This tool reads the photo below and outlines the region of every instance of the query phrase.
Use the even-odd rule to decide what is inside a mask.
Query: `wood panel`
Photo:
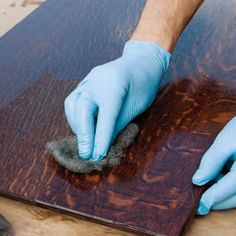
[[[164,80],[157,99],[151,109],[136,119],[142,129],[133,146],[129,148],[121,165],[103,173],[81,174],[74,174],[57,165],[45,151],[44,146],[47,141],[61,138],[70,134],[63,111],[63,101],[67,95],[93,66],[117,57],[121,52],[123,44],[133,30],[143,5],[144,1],[99,1],[75,1],[49,0],[31,16],[3,37],[0,41],[0,69],[1,95],[0,128],[1,132],[0,177],[1,182],[0,191],[2,195],[57,209],[72,214],[86,217],[122,228],[150,234],[179,235],[192,216],[200,195],[203,189],[192,186],[191,177],[197,167],[201,157],[219,131],[232,116],[236,114],[236,86],[235,73],[236,69],[233,58],[235,54],[235,11],[236,1],[232,0],[226,2],[207,0],[181,38],[174,54],[171,67]]]

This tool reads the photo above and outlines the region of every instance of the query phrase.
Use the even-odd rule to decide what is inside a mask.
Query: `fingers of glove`
[[[94,140],[94,118],[97,107],[95,103],[90,99],[86,93],[81,93],[81,94],[78,98],[75,104],[75,112],[76,126],[75,124],[76,130],[77,141],[78,143],[79,155],[84,159],[89,159],[92,155]]]
[[[201,161],[200,165],[198,169],[195,173],[192,179],[193,183],[197,185],[203,185],[212,180],[219,174],[225,164],[232,154],[232,150],[226,148],[228,147],[221,144],[223,143],[219,140],[218,140],[216,141],[215,141],[204,155]]]
[[[127,98],[122,106],[122,108],[118,117],[117,120],[116,126],[114,130],[113,139],[112,138],[113,142],[117,136],[132,120],[146,109],[144,105],[140,106],[140,104],[139,99],[135,99],[135,101],[130,101],[130,98]]]
[[[95,135],[94,148],[93,155],[91,160],[95,161],[100,160],[106,155],[109,148],[112,142],[112,140],[113,134],[117,119],[118,116],[121,108],[122,102],[120,101],[115,104],[112,102],[108,105],[103,105],[99,106],[99,110],[97,120],[96,130]]]
[[[236,195],[236,181],[235,183],[236,175],[236,171],[231,171],[227,174],[216,183],[209,188],[202,196],[197,210],[197,214],[204,215],[208,214],[210,210],[213,206],[222,202]]]
[[[224,128],[219,134],[217,137],[218,137],[225,141],[224,142],[223,145],[228,147],[228,149],[236,149],[236,143],[234,138],[231,137],[235,137],[236,133],[236,115],[234,118],[230,120]]]
[[[224,210],[234,208],[236,208],[236,195],[233,196],[219,203],[214,205],[212,208],[214,210]]]
[[[65,113],[68,123],[70,127],[74,134],[75,132],[76,134],[76,130],[75,113],[75,107],[76,101],[79,95],[79,92],[78,94],[75,90],[65,99],[64,103],[64,107]]]
[[[236,161],[236,152],[234,152],[231,158],[232,161]],[[232,167],[234,166],[234,168],[236,168],[236,166],[234,165]],[[235,150],[236,151],[236,150]],[[235,164],[235,163],[234,163]]]
[[[193,183],[199,185],[203,185],[217,176],[226,162],[231,156],[235,151],[236,147],[233,137],[236,135],[236,117],[232,119],[231,119],[224,128],[218,135],[214,142],[208,150],[203,157],[199,168],[196,172],[193,177]]]
[[[236,154],[232,155],[228,162],[225,164],[225,169],[227,169],[228,171],[232,170],[230,171],[236,170],[236,164],[235,160],[236,162],[235,155]]]
[[[222,178],[224,177],[224,174],[220,173],[214,180],[216,182],[217,182]]]

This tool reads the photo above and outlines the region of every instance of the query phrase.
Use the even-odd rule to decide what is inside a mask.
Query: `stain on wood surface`
[[[1,84],[0,137],[1,148],[0,161],[0,181],[5,184],[0,185],[0,194],[61,210],[71,214],[83,216],[119,227],[149,234],[177,235],[182,232],[186,224],[192,217],[199,198],[203,189],[192,185],[191,178],[197,167],[202,155],[210,145],[216,135],[229,119],[236,114],[236,81],[235,77],[236,67],[234,63],[236,31],[231,30],[235,23],[235,13],[236,1],[207,0],[181,38],[175,51],[171,66],[164,79],[156,101],[149,110],[135,120],[139,125],[141,130],[134,144],[129,148],[121,165],[103,173],[79,174],[72,173],[59,166],[45,151],[45,143],[50,140],[62,138],[70,134],[63,110],[63,100],[93,66],[103,63],[120,55],[124,43],[133,30],[145,1],[100,1],[98,5],[96,0],[84,1],[61,1],[49,0],[32,15],[1,39],[0,44],[0,80]]]

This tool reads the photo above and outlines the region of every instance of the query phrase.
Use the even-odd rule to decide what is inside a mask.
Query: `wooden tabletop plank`
[[[190,180],[202,154],[210,144],[217,133],[235,113],[235,84],[232,79],[235,72],[232,57],[228,52],[233,50],[234,31],[230,30],[234,24],[234,11],[235,1],[229,1],[225,3],[218,1],[213,2],[209,0],[202,8],[181,39],[175,52],[171,68],[164,81],[158,98],[150,111],[141,116],[137,121],[143,129],[138,141],[127,154],[127,160],[123,167],[123,173],[121,167],[108,172],[104,175],[76,176],[60,168],[44,153],[42,144],[49,138],[58,138],[69,133],[64,119],[59,114],[64,112],[62,106],[55,108],[55,104],[62,104],[66,94],[79,82],[68,79],[81,79],[86,72],[98,62],[109,60],[118,55],[122,47],[119,43],[126,40],[128,33],[118,40],[114,50],[109,52],[99,51],[105,47],[107,51],[111,46],[96,47],[96,52],[103,53],[96,58],[89,57],[89,64],[82,60],[88,52],[80,51],[81,64],[77,64],[76,60],[66,61],[75,57],[70,48],[67,56],[61,57],[68,47],[64,47],[60,52],[51,47],[48,53],[43,46],[47,42],[39,33],[35,41],[25,45],[27,38],[23,33],[14,47],[10,48],[16,36],[22,29],[29,30],[29,20],[4,36],[0,44],[1,49],[15,51],[16,55],[10,57],[5,52],[1,73],[1,84],[5,82],[1,102],[2,107],[1,112],[5,117],[2,137],[14,140],[16,132],[10,131],[17,127],[17,134],[25,138],[13,150],[8,149],[2,161],[2,167],[10,170],[10,174],[3,171],[1,176],[9,181],[9,185],[2,186],[2,194],[25,199],[36,203],[47,204],[41,200],[50,199],[49,205],[55,207],[66,206],[72,209],[76,206],[76,191],[80,191],[79,199],[85,193],[95,194],[97,183],[111,183],[114,187],[117,182],[129,187],[138,183],[131,178],[141,176],[141,181],[145,180],[149,189],[154,188],[160,199],[165,199],[169,191],[174,191],[169,203],[169,199],[162,206],[175,211],[169,219],[173,219],[177,212],[181,217],[179,227],[167,228],[166,222],[162,222],[160,217],[154,218],[159,220],[158,232],[173,234],[180,232],[193,211],[200,193],[198,188],[193,189]],[[108,200],[115,202],[118,206],[124,202],[125,196],[119,187],[119,192],[111,192]],[[142,210],[148,210],[151,201],[154,207],[160,206],[159,202],[152,198],[142,203]],[[6,167],[7,154],[16,163],[21,162],[21,166],[13,165]],[[59,199],[53,198],[60,190],[61,185],[66,188],[66,195],[61,195]],[[40,23],[34,22],[35,29],[30,33],[36,33],[41,27]],[[181,195],[183,200],[180,209],[174,200],[178,201]],[[46,184],[42,179],[49,180],[56,178],[56,182]],[[13,122],[15,117],[22,122],[20,127]],[[149,183],[159,184],[163,193]],[[164,177],[163,186],[160,180],[155,180],[155,176]],[[37,117],[31,112],[32,107],[39,112]],[[57,31],[66,43],[68,37]],[[59,67],[68,63],[69,69],[65,70]],[[145,123],[154,124],[151,128],[145,126]],[[41,10],[34,14],[38,17],[42,14]],[[222,28],[226,29],[226,35],[221,34]],[[170,111],[170,107],[165,103],[177,108]],[[221,47],[226,40],[228,47]],[[130,171],[136,168],[139,174]],[[28,163],[32,167],[26,172]],[[166,185],[166,172],[169,185]],[[54,76],[42,76],[49,73]],[[47,121],[49,125],[42,126]],[[138,165],[133,165],[135,159]],[[96,213],[102,212],[102,207]],[[162,217],[166,214],[160,211]],[[96,202],[99,208],[100,202],[92,201]],[[209,14],[212,18],[206,19]],[[16,49],[21,44],[20,50]],[[57,18],[54,22],[59,23]],[[155,229],[152,224],[150,228]],[[37,54],[41,50],[42,54]],[[181,194],[176,193],[181,190]],[[94,199],[94,194],[90,200]],[[30,172],[34,173],[33,177]]]

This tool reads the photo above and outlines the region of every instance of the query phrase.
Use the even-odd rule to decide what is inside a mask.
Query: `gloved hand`
[[[219,210],[228,209],[236,207],[236,117],[230,121],[218,135],[212,145],[202,158],[199,169],[197,170],[192,179],[193,183],[200,186],[203,185],[212,180],[216,180],[216,183],[209,188],[202,196],[197,210],[197,214],[201,215],[205,215],[209,213],[210,209]],[[220,173],[225,164],[229,166],[229,172],[224,175]]]
[[[125,45],[122,56],[114,61],[95,67],[84,79],[70,95],[65,99],[65,111],[68,122],[72,130],[77,137],[78,141],[79,155],[84,159],[90,159],[95,161],[100,160],[105,156],[111,144],[119,132],[126,127],[128,123],[138,115],[144,111],[151,105],[155,98],[160,81],[168,67],[171,56],[171,54],[155,43],[146,41],[128,41]],[[93,119],[97,116],[97,122]]]

